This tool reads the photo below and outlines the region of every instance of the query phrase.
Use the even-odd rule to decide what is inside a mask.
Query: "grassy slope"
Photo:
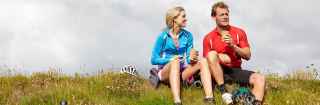
[[[73,77],[60,75],[53,72],[47,73],[36,73],[28,77],[20,75],[10,76],[4,76],[0,77],[0,105],[57,105],[60,101],[64,99],[68,101],[69,105],[172,105],[172,98],[169,87],[162,86],[157,90],[151,88],[146,80],[141,78],[128,76],[129,75],[122,75],[114,73],[105,73],[93,76],[82,76],[76,75]],[[277,79],[269,77],[267,81],[268,81],[266,101],[266,105],[320,105],[320,80],[304,80],[282,79]],[[182,100],[185,105],[202,105],[203,93],[201,89],[192,87],[182,89]],[[215,96],[217,101],[217,105],[222,105],[219,93],[215,90]]]

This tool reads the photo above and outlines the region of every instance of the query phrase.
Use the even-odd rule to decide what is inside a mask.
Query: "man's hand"
[[[233,39],[232,38],[229,32],[229,31],[224,30],[219,33],[222,35],[222,41],[226,43],[229,47],[234,47]]]
[[[197,50],[193,49],[191,49],[190,54],[190,63],[193,64],[198,62],[199,52]]]

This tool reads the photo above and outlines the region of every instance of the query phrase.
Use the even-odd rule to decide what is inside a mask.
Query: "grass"
[[[112,72],[102,72],[99,74],[90,76],[88,75],[85,76],[77,74],[70,76],[65,75],[55,72],[50,71],[46,73],[34,73],[30,76],[15,74],[17,75],[0,76],[0,105],[58,105],[60,101],[64,100],[68,101],[68,105],[172,105],[173,102],[170,90],[167,86],[161,85],[159,89],[156,90],[151,87],[146,79],[140,77],[136,77],[124,74],[120,74]],[[265,105],[320,105],[320,87],[320,81],[316,79],[304,78],[306,77],[301,78],[292,76],[281,77],[276,75],[267,75],[267,94],[265,98]],[[202,99],[204,94],[201,88],[191,87],[182,89],[182,100],[185,105],[203,105]],[[221,101],[220,95],[215,89],[215,94],[217,105],[223,105]]]

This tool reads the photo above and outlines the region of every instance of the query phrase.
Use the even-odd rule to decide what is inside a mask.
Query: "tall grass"
[[[125,74],[121,74],[113,72],[102,72],[96,75],[82,75],[76,74],[72,76],[68,76],[51,70],[49,72],[41,73],[34,73],[29,76],[19,74],[11,75],[5,75],[0,77],[0,105],[58,105],[62,100],[66,100],[69,105],[169,105],[173,104],[170,88],[162,84],[159,89],[153,89],[149,84],[147,80],[141,77],[138,77]],[[320,81],[316,79],[317,77],[308,78],[311,76],[305,76],[305,74],[309,75],[311,73],[296,73],[294,72],[283,77],[276,74],[271,74],[267,76],[267,90],[265,100],[265,105],[320,105],[320,87]],[[201,88],[191,87],[189,88],[182,88],[182,100],[185,105],[203,105],[203,92]],[[221,97],[218,91],[215,89],[215,97],[218,105],[223,105],[221,101]]]

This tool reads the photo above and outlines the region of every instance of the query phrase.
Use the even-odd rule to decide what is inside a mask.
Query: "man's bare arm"
[[[237,54],[242,58],[246,60],[250,60],[251,56],[251,52],[249,47],[247,47],[241,48],[235,45],[232,46],[234,47],[232,47]]]

